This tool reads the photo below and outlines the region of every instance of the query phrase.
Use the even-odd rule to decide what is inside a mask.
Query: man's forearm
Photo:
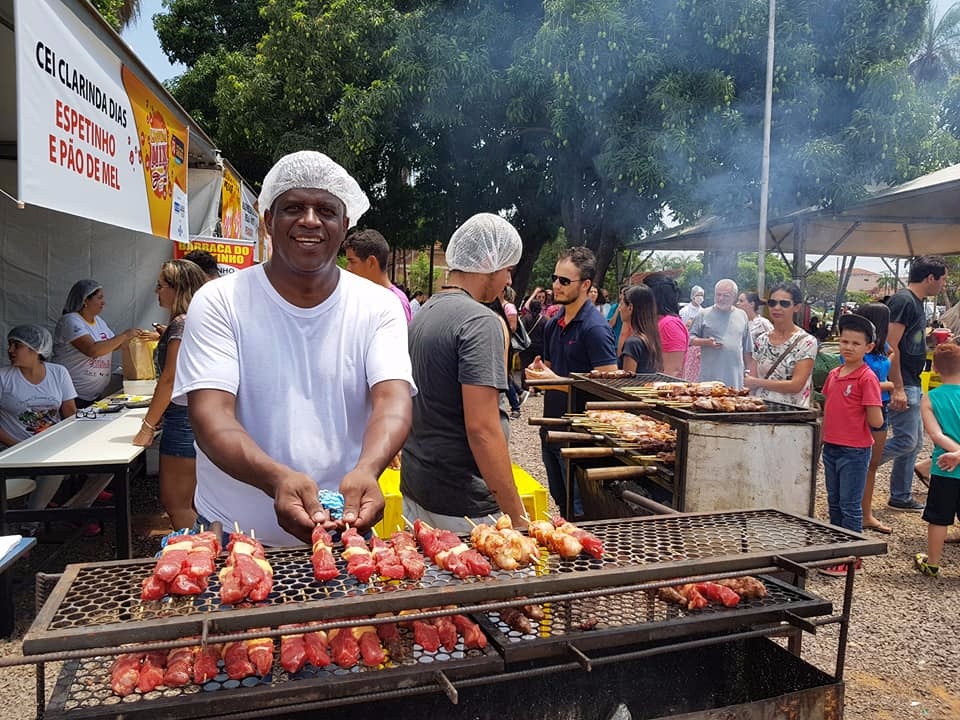
[[[357,463],[356,468],[373,474],[378,477],[402,447],[409,433],[410,425],[410,415],[399,411],[389,411],[371,417],[364,434],[360,456]]]
[[[468,443],[481,475],[501,510],[515,519],[522,517],[524,513],[522,504],[513,479],[512,469],[507,442],[500,425],[482,430],[468,432]]]

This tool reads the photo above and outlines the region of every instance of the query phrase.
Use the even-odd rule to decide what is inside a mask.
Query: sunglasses
[[[782,308],[789,308],[794,304],[792,300],[782,300],[768,299],[766,303],[768,307],[773,308],[778,306]]]
[[[568,286],[572,283],[577,282],[583,282],[583,279],[572,279],[562,276],[554,275],[551,276],[553,282],[558,283],[564,287]]]

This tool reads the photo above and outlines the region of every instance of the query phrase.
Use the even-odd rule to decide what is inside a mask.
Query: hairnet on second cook
[[[338,198],[344,203],[349,221],[349,227],[353,227],[370,206],[369,200],[353,177],[340,165],[324,154],[316,151],[300,151],[283,156],[270,170],[264,179],[258,202],[261,215],[271,208],[275,200],[283,193],[293,189],[312,189],[325,190]]]
[[[51,333],[45,328],[35,325],[26,324],[13,327],[8,333],[7,339],[8,343],[15,341],[20,342],[36,352],[44,359],[50,359],[53,349],[53,339]]]
[[[522,253],[522,241],[518,232],[508,221],[497,215],[489,213],[479,213],[470,218],[454,231],[446,250],[446,260],[449,270],[478,273],[492,273],[518,264]]]
[[[63,309],[62,314],[77,312],[82,308],[84,300],[97,291],[97,290],[102,289],[102,285],[93,279],[82,279],[73,284],[69,292]]]

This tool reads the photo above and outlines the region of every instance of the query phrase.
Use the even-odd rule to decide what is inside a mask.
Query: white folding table
[[[90,418],[72,417],[0,453],[0,534],[8,534],[8,523],[12,521],[36,521],[75,520],[92,517],[103,519],[114,515],[116,527],[117,558],[131,558],[130,495],[130,481],[145,474],[145,448],[133,445],[131,441],[140,428],[147,408],[136,408]],[[65,474],[109,473],[115,476],[113,505],[88,508],[52,508],[40,510],[7,510],[6,477]]]

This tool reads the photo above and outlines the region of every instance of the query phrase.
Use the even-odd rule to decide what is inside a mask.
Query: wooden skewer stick
[[[255,532],[255,528],[251,528],[250,534],[250,538],[254,540],[256,540]]]
[[[404,524],[412,529],[414,526],[412,522],[407,518],[403,515],[401,515],[401,518]]]
[[[496,517],[495,519],[491,514],[488,514],[487,516],[496,526],[497,521]]]
[[[234,525],[235,531],[236,533],[240,533],[239,523],[236,521],[235,520]]]
[[[477,525],[471,518],[467,516],[463,516],[466,521],[473,527],[476,529]]]

